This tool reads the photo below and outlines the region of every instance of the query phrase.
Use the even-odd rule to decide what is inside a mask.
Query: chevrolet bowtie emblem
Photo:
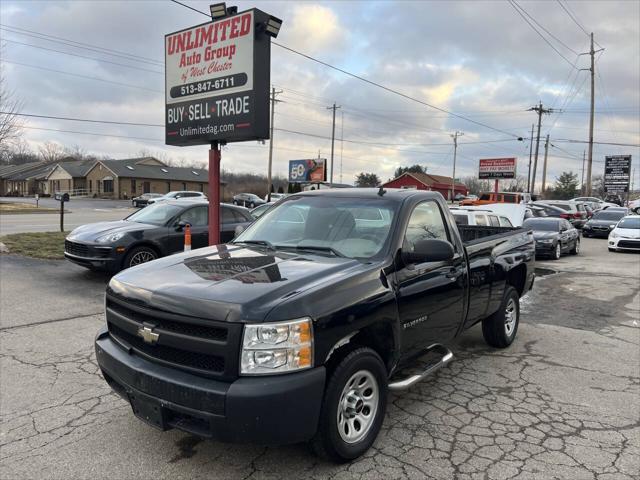
[[[138,328],[137,335],[143,339],[145,343],[154,344],[158,342],[159,334],[154,332],[152,328],[145,326]]]

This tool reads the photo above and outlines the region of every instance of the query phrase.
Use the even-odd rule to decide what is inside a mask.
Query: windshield
[[[640,229],[640,217],[631,217],[629,218],[624,218],[617,226],[618,228],[631,229]]]
[[[543,221],[535,219],[528,219],[523,222],[523,228],[527,228],[536,231],[551,231],[555,232],[559,231],[559,225],[557,221]]]
[[[234,243],[261,243],[277,249],[315,250],[324,254],[366,259],[374,256],[382,250],[390,235],[391,227],[395,212],[395,204],[384,199],[302,196],[285,199],[265,212],[262,216],[235,240]]]
[[[154,203],[133,214],[126,218],[127,221],[157,225],[164,225],[173,217],[183,210],[181,207],[164,203]]]
[[[595,213],[593,217],[591,217],[595,220],[601,220],[618,221],[625,216],[625,212],[618,212],[608,211],[610,212],[605,211],[601,211],[596,213]]]

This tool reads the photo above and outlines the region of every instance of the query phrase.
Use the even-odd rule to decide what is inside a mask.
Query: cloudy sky
[[[337,113],[336,146],[334,180],[352,183],[358,171],[375,172],[385,181],[399,165],[423,164],[432,174],[451,175],[453,160],[452,132],[460,131],[456,177],[476,174],[478,158],[517,156],[520,174],[527,171],[531,125],[538,117],[527,109],[540,101],[563,112],[543,117],[542,135],[550,133],[549,181],[567,169],[580,174],[585,144],[566,141],[588,139],[589,79],[589,64],[587,32],[594,31],[597,52],[595,141],[638,145],[640,141],[640,1],[521,1],[514,4],[506,1],[318,2],[237,2],[240,11],[254,6],[285,20],[277,42],[455,114],[450,115],[340,73],[273,45],[271,81],[281,91],[276,109],[275,127],[311,135],[275,131],[274,170],[284,176],[289,159],[330,156],[331,111],[326,108],[334,102],[341,106]],[[206,21],[205,16],[169,1],[4,1],[0,2],[1,70],[9,86],[24,103],[23,113],[42,115],[162,125],[164,120],[163,50],[164,34]],[[31,118],[26,124],[25,138],[34,149],[46,141],[79,146],[90,153],[120,158],[135,156],[143,150],[168,158],[207,162],[207,147],[165,147],[162,126],[140,127]],[[246,142],[224,147],[223,168],[233,171],[266,172],[268,145]],[[594,175],[602,172],[605,155],[631,153],[637,166],[640,148],[632,146],[594,145]],[[206,12],[210,2],[184,0],[189,5]],[[636,184],[640,184],[640,168],[636,168]]]

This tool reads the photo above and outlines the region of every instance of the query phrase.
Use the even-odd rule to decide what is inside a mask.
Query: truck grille
[[[219,379],[232,380],[238,377],[238,362],[242,325],[174,314],[166,311],[151,308],[142,302],[126,299],[108,290],[106,300],[106,315],[109,332],[112,338],[139,355],[151,361],[168,365],[200,375]],[[137,331],[146,326],[159,335],[156,343],[151,344],[144,341]]]
[[[83,244],[65,240],[65,252],[74,255],[83,257],[87,257],[89,253],[89,247]]]

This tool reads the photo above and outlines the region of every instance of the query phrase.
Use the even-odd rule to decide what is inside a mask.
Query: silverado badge
[[[158,342],[159,334],[154,332],[152,327],[142,326],[137,330],[137,335],[143,339],[145,343],[154,344]]]

